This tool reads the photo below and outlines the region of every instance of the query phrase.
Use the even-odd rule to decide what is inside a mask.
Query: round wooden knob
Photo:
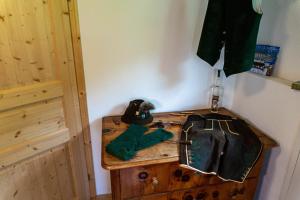
[[[184,197],[183,200],[193,200],[193,196],[192,195],[188,195]]]
[[[182,176],[182,170],[181,169],[177,169],[174,173],[174,176],[178,178]]]
[[[183,175],[181,179],[182,182],[188,182],[190,180],[190,176],[188,175]]]
[[[138,175],[138,176],[140,180],[144,180],[148,178],[148,176],[149,176],[147,172],[140,172]]]

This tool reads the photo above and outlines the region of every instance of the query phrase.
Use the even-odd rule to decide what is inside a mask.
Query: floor
[[[103,195],[98,195],[96,200],[112,200],[112,198],[111,194],[107,194]]]

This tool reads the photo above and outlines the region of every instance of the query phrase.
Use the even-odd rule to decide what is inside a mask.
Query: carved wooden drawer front
[[[222,183],[223,181],[217,177],[212,175],[206,175],[198,173],[192,170],[186,169],[179,166],[178,163],[172,163],[170,167],[169,176],[169,183],[168,190],[170,191],[189,188],[198,187],[206,185]]]
[[[187,189],[212,185],[213,189],[217,183],[221,185],[217,187],[222,187],[224,183],[228,184],[233,182],[224,182],[219,178],[215,176],[211,175],[204,175],[191,170],[180,167],[176,161],[172,163],[162,164],[156,165],[152,165],[130,168],[120,170],[121,192],[121,196],[126,199],[126,198],[130,198],[157,193],[169,192],[177,190]],[[254,178],[259,176],[259,172],[263,161],[263,157],[262,155],[249,175],[249,178]],[[239,186],[244,184],[238,184],[232,183]]]
[[[120,170],[121,192],[121,197],[126,198],[135,197],[143,195],[155,193],[164,192],[168,190],[169,178],[168,176],[170,168],[170,164],[163,164],[159,165],[153,165],[124,169]]]
[[[192,170],[186,169],[179,166],[178,163],[172,163],[171,165],[170,163],[169,180],[169,184],[168,191],[183,189],[197,187],[208,185],[224,183],[221,179],[216,176],[212,175],[206,175],[198,173]],[[254,178],[259,176],[260,170],[262,166],[264,158],[263,153],[258,160],[248,176],[248,178]]]
[[[173,192],[168,195],[168,200],[233,200],[231,199],[238,200],[252,200],[254,196],[257,182],[257,178],[250,178],[252,179],[248,179],[242,184],[230,182],[225,182],[221,184],[207,186],[194,189],[177,191]]]

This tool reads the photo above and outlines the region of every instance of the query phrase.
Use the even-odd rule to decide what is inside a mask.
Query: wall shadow
[[[260,197],[268,196],[268,194],[261,193],[264,192],[265,192],[263,186],[263,182],[267,180],[264,180],[264,176],[268,173],[269,174],[268,176],[273,178],[275,175],[275,170],[269,171],[268,170],[270,165],[275,165],[277,159],[281,152],[281,148],[279,147],[277,147],[277,148],[271,151],[266,152],[265,157],[265,159],[260,173],[259,180],[257,185],[257,189],[254,198],[254,200],[263,199],[265,199]],[[269,179],[268,181],[270,181]]]

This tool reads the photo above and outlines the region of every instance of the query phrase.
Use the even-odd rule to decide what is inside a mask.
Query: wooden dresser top
[[[128,161],[123,161],[107,153],[105,150],[106,145],[115,138],[123,132],[128,128],[128,124],[123,123],[121,120],[121,116],[109,116],[103,118],[102,125],[102,167],[109,170],[113,170],[132,167],[154,164],[166,163],[171,162],[179,161],[179,155],[178,151],[179,144],[175,142],[178,141],[181,131],[181,125],[171,125],[165,126],[165,129],[173,133],[175,135],[171,140],[163,142],[152,147],[139,151],[136,156],[132,159]],[[189,114],[205,114],[211,112],[207,109],[202,109],[200,110],[191,110],[187,111],[173,112],[157,113],[153,114],[154,118],[153,122],[174,122],[183,124]],[[276,142],[264,133],[258,129],[251,125],[251,129],[255,132],[263,144],[265,149],[269,149],[278,146]],[[218,113],[228,115],[235,117],[240,117],[228,110],[222,107]],[[245,120],[250,124],[250,121]],[[148,131],[154,130],[153,128]]]

